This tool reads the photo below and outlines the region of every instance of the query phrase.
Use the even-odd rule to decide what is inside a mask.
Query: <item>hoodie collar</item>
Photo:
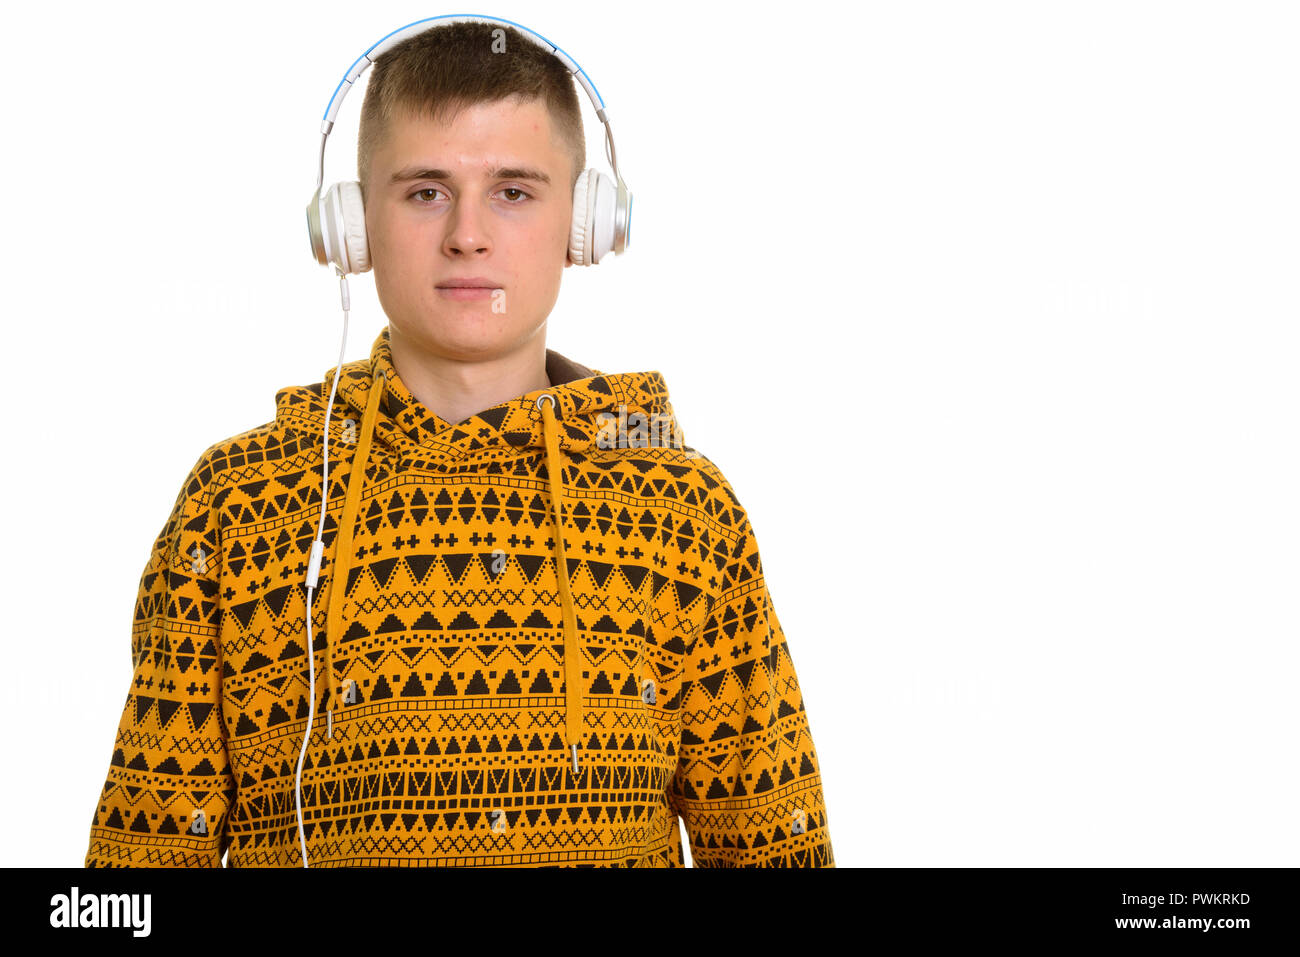
[[[597,447],[602,428],[608,430],[606,412],[617,416],[621,405],[629,415],[636,412],[663,418],[672,415],[667,388],[659,371],[607,375],[572,360],[552,349],[546,349],[546,371],[550,385],[489,407],[456,424],[447,421],[414,398],[393,365],[389,330],[386,325],[373,342],[369,359],[345,364],[338,390],[345,408],[338,409],[339,397],[331,421],[331,433],[343,433],[348,418],[357,424],[366,408],[372,382],[378,380],[384,388],[374,428],[374,443],[383,448],[401,452],[434,464],[520,448],[545,448],[543,421],[536,400],[545,393],[555,396],[556,416],[561,423],[560,449],[570,452]],[[325,374],[321,399],[327,398],[335,370],[332,366]]]

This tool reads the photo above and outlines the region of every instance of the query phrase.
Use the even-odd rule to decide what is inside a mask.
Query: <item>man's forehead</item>
[[[435,117],[429,112],[405,108],[396,109],[389,124],[390,131],[410,137],[448,131],[454,127],[467,125],[485,128],[497,128],[514,132],[538,132],[544,136],[553,132],[551,114],[539,97],[523,102],[513,95],[509,98],[446,107]]]
[[[549,112],[540,98],[520,104],[500,100],[469,105],[436,120],[428,115],[406,112],[393,117],[385,146],[381,148],[387,166],[394,170],[386,176],[392,183],[421,178],[452,178],[452,167],[485,170],[489,176],[529,179],[543,183],[552,182],[547,168],[564,164],[563,147],[551,127]],[[492,147],[481,141],[502,138],[496,134],[506,134],[511,141],[510,146]],[[489,118],[498,116],[507,121],[505,125],[490,124]]]

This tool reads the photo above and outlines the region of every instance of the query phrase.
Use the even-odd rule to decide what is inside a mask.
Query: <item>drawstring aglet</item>
[[[571,745],[571,749],[573,760],[573,770],[575,775],[579,772],[578,761],[578,755],[577,753],[578,745],[575,743]]]

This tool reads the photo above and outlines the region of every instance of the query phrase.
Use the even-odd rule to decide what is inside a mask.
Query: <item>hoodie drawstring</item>
[[[565,639],[564,654],[566,698],[566,738],[573,760],[573,773],[577,776],[582,716],[581,691],[579,681],[579,652],[575,612],[569,584],[562,532],[562,475],[557,422],[554,411],[556,399],[547,392],[537,398],[537,405],[542,415],[548,477],[555,518],[555,546],[557,574],[562,605]],[[544,404],[543,399],[551,400]]]
[[[558,422],[554,412],[556,398],[545,392],[536,402],[542,417],[549,488],[554,511],[556,569],[563,614],[566,703],[565,737],[572,759],[575,777],[579,772],[579,752],[583,713],[579,666],[579,648],[575,609],[570,588],[562,531],[563,510],[562,455],[559,445]],[[326,666],[328,677],[327,737],[332,739],[332,716],[340,701],[334,664],[334,643],[342,638],[344,593],[350,572],[354,524],[359,511],[365,469],[384,386],[384,372],[374,375],[362,420],[359,438],[348,477],[344,508],[336,536],[326,627]]]
[[[339,699],[334,662],[335,641],[341,639],[343,600],[350,571],[354,523],[359,511],[365,469],[383,391],[384,373],[380,371],[372,379],[370,392],[362,420],[359,438],[348,476],[344,507],[336,537],[326,627],[326,666],[328,678],[327,738],[332,739],[332,716],[339,703]]]

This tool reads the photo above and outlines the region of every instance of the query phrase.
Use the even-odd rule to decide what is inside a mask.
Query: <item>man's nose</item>
[[[448,230],[445,242],[445,251],[450,254],[481,253],[487,252],[492,247],[487,233],[485,211],[474,201],[463,198],[456,200],[448,220]]]

